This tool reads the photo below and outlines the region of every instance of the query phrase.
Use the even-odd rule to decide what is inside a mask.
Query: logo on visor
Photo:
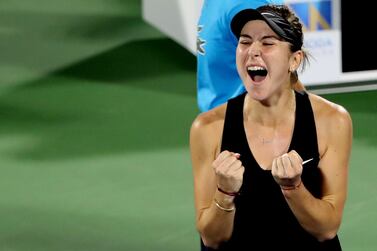
[[[304,31],[316,31],[333,29],[332,10],[332,0],[324,0],[322,1],[312,1],[308,2],[290,3],[289,5],[300,19],[304,26]]]

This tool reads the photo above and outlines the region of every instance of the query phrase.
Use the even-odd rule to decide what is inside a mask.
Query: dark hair
[[[263,13],[263,12],[274,13],[278,15],[284,19],[289,23],[290,27],[296,38],[297,39],[299,39],[298,44],[302,45],[299,47],[291,43],[290,47],[292,52],[294,52],[298,50],[302,50],[303,52],[303,61],[301,66],[301,70],[305,70],[304,69],[307,63],[309,63],[309,57],[310,55],[308,53],[302,46],[304,38],[303,30],[303,26],[299,19],[296,15],[293,10],[291,10],[289,6],[283,4],[281,5],[274,5],[270,4],[268,5],[264,5],[258,8],[257,9],[258,12]]]
[[[303,40],[303,36],[302,25],[299,19],[291,9],[286,5],[265,5],[258,8],[257,7],[257,11],[261,13],[265,12],[274,13],[278,15],[289,23],[290,27],[290,29],[294,34],[296,39],[299,39],[298,44],[299,42],[302,46]],[[293,52],[294,51],[301,49],[302,48],[293,48]]]

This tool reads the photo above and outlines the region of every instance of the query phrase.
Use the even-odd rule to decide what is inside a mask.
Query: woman
[[[232,31],[239,39],[236,55],[237,69],[247,92],[230,100],[225,104],[198,115],[192,125],[190,136],[190,144],[193,168],[196,215],[196,224],[202,240],[202,250],[216,249],[221,250],[260,250],[342,250],[337,234],[340,226],[347,193],[348,169],[352,140],[352,123],[349,113],[342,107],[316,95],[303,91],[295,91],[295,85],[298,81],[297,70],[308,60],[303,47],[302,25],[292,11],[285,5],[266,5],[255,10],[250,9],[239,12],[232,21]]]
[[[207,111],[221,104],[224,104],[229,98],[237,96],[245,91],[244,87],[236,69],[236,64],[235,53],[237,44],[237,40],[231,30],[230,23],[234,16],[241,10],[251,8],[256,8],[262,5],[273,3],[277,4],[283,2],[283,0],[223,0],[219,1],[213,0],[204,0],[198,22],[197,33],[197,82],[197,99],[199,108],[201,112]]]

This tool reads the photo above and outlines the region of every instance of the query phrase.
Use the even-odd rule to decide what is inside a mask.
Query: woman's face
[[[247,91],[254,99],[261,100],[267,99],[285,88],[290,87],[290,70],[297,68],[295,56],[290,49],[290,43],[283,40],[262,20],[254,20],[246,23],[241,32],[236,54],[237,68],[239,74]]]

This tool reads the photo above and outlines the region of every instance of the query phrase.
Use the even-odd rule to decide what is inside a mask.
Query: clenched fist
[[[288,153],[286,153],[278,157],[273,160],[272,167],[271,171],[274,179],[282,188],[286,188],[288,189],[298,187],[301,183],[301,176],[303,168],[302,163],[302,159],[296,151],[293,150]]]
[[[224,191],[231,193],[235,193],[239,191],[241,187],[243,180],[244,167],[239,159],[241,154],[231,152],[226,150],[221,152],[213,162],[212,165],[216,174],[217,182],[219,188]]]

